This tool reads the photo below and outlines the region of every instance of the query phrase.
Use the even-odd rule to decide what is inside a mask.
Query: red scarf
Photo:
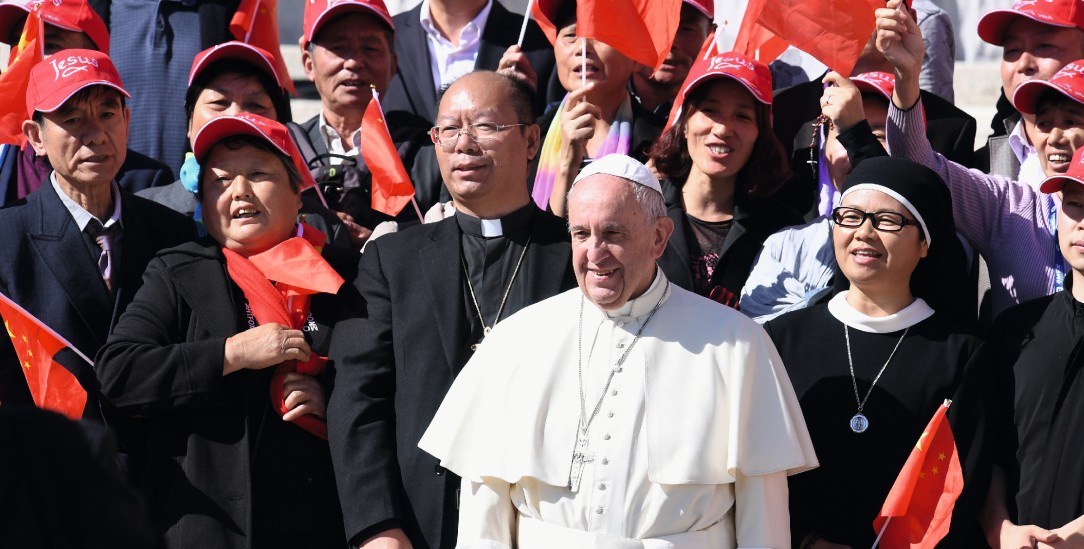
[[[316,293],[336,294],[344,281],[338,274],[319,254],[327,237],[321,232],[303,223],[299,223],[299,235],[288,239],[266,251],[246,258],[230,250],[223,248],[229,276],[243,291],[255,319],[261,324],[276,323],[296,329],[303,328],[309,313],[309,297]],[[280,416],[288,411],[285,405],[284,380],[287,373],[296,372],[312,376],[319,375],[325,370],[327,358],[313,353],[308,362],[288,361],[278,365],[271,381],[270,394],[273,405]],[[327,421],[309,414],[294,420],[298,426],[319,437],[327,439]]]

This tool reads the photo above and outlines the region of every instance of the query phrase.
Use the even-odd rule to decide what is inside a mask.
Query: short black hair
[[[297,167],[290,157],[286,156],[267,141],[251,135],[240,134],[227,137],[219,141],[212,146],[211,150],[219,146],[223,146],[232,151],[236,151],[248,146],[273,154],[280,160],[288,176],[291,189],[294,193],[299,192],[303,179]],[[204,174],[207,167],[205,162],[209,154],[199,161],[200,173]],[[197,191],[197,198],[202,201],[202,175],[201,175]]]
[[[504,81],[508,87],[508,100],[516,114],[519,123],[526,124],[534,124],[536,120],[533,106],[535,101],[535,90],[522,80],[505,74],[489,70],[475,70],[461,77],[477,74],[490,74]],[[437,98],[437,112],[447,91],[458,79],[440,88]]]
[[[272,75],[250,63],[235,59],[227,59],[217,60],[203,69],[195,78],[186,91],[184,106],[187,121],[191,122],[195,106],[200,94],[213,81],[222,75],[229,73],[236,74],[242,77],[256,77],[270,98],[277,115],[277,121],[284,123],[292,120],[292,115],[288,93],[281,86]]]
[[[107,93],[112,93],[116,95],[120,103],[122,110],[126,104],[126,99],[124,95],[115,89],[108,86],[100,85],[92,85],[84,88],[72,95],[65,103],[73,102],[84,102],[100,94]],[[44,124],[45,113],[35,110],[32,116],[32,120],[39,125]]]

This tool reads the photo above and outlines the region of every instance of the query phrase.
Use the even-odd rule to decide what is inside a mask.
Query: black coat
[[[271,408],[269,385],[274,368],[238,371],[223,377],[225,339],[247,329],[244,295],[229,277],[220,247],[207,237],[160,253],[148,266],[143,287],[96,358],[96,367],[103,395],[112,405],[112,412],[126,421],[120,438],[130,455],[130,476],[148,501],[152,520],[169,547],[214,547],[247,548],[292,543],[301,538],[305,547],[341,547],[344,541],[327,443],[292,424],[282,421]],[[304,330],[314,352],[326,356],[332,331],[341,314],[361,308],[352,284],[356,274],[356,254],[325,246],[324,255],[346,281],[337,295],[317,294],[311,299],[311,315],[316,328]]]
[[[433,79],[427,37],[420,23],[421,3],[414,8],[393,17],[396,32],[394,49],[398,56],[397,70],[382,101],[385,112],[407,111],[432,123],[436,116],[437,94]],[[509,11],[499,2],[493,2],[483,33],[476,63],[475,69],[495,70],[507,47],[517,43],[519,31],[523,22],[523,16]],[[555,60],[552,46],[534,21],[529,24],[522,48],[538,78],[535,113],[540,115],[549,103],[563,95],[554,73]]]
[[[455,377],[471,356],[472,313],[464,295],[464,277],[460,266],[461,232],[454,217],[438,223],[423,225],[377,239],[367,247],[361,261],[358,287],[365,300],[365,317],[337,330],[331,357],[338,364],[336,386],[329,407],[329,434],[348,539],[359,542],[390,527],[402,527],[416,549],[454,547],[458,520],[457,499],[460,480],[439,466],[439,460],[416,447]],[[573,287],[569,238],[562,220],[537,210],[529,227],[531,241],[516,283],[526,283],[534,303]],[[503,318],[511,316],[522,304],[509,303]]]
[[[122,235],[113,278],[113,296],[104,284],[97,263],[76,223],[50,183],[0,212],[0,265],[0,291],[56,331],[75,347],[91,358],[105,342],[112,328],[143,282],[142,276],[147,264],[159,250],[182,243],[195,237],[195,228],[191,220],[160,205],[122,191]],[[6,405],[33,404],[10,339],[0,337],[0,400]],[[71,369],[89,394],[85,417],[98,417],[97,386],[92,368],[72,353],[60,351],[60,362]]]
[[[735,304],[767,237],[785,227],[801,223],[801,218],[787,207],[770,200],[738,199],[734,205],[733,221],[712,274],[711,286],[721,288],[725,301],[730,305]],[[681,194],[681,188],[668,180],[662,180],[662,185],[668,216],[673,220],[675,228],[658,263],[670,281],[686,290],[694,291],[690,238],[695,238],[684,210]],[[733,304],[727,297],[732,296]]]
[[[823,91],[823,85],[819,79],[794,86],[777,93],[773,99],[773,128],[776,135],[784,146],[791,161],[794,175],[774,197],[788,205],[794,210],[804,214],[816,205],[817,180],[810,168],[810,141],[813,134],[812,123],[820,113],[819,99]],[[922,91],[921,96],[926,116],[926,134],[934,151],[940,153],[950,160],[969,167],[973,165],[976,124],[974,118],[947,101],[929,92]]]

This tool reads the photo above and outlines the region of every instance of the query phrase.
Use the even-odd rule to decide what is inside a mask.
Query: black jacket
[[[0,212],[0,266],[0,291],[56,331],[90,359],[105,342],[113,326],[143,283],[142,276],[147,264],[159,250],[195,238],[195,227],[190,220],[160,205],[122,191],[122,235],[119,248],[114,254],[113,293],[108,290],[99,271],[97,262],[78,227],[50,183]],[[32,405],[31,397],[10,339],[0,337],[0,401],[5,405]],[[93,368],[71,353],[62,350],[58,355],[59,362],[72,370],[88,393],[85,417],[100,417]]]
[[[129,453],[130,476],[149,503],[151,518],[169,547],[206,547],[255,548],[299,542],[306,547],[342,547],[344,540],[327,443],[293,424],[282,421],[271,407],[269,386],[274,367],[223,374],[225,339],[247,329],[244,295],[228,276],[220,246],[207,238],[158,253],[148,266],[143,287],[96,358],[96,367],[103,395],[112,405],[112,413],[125,421],[120,440]],[[325,356],[339,315],[360,309],[353,284],[356,273],[356,254],[325,246],[324,255],[346,281],[337,295],[317,294],[311,298],[311,314],[315,329],[304,330],[314,352]],[[330,369],[325,380],[334,378]]]

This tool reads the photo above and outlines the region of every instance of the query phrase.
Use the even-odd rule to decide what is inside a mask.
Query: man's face
[[[395,71],[396,57],[388,40],[388,29],[378,18],[365,13],[353,12],[337,16],[322,27],[312,41],[312,52],[307,47],[302,49],[302,60],[308,79],[314,82],[325,107],[336,113],[342,114],[352,111],[360,113],[372,97],[372,85],[379,93],[384,93]]]
[[[1074,271],[1084,273],[1084,185],[1074,182],[1066,183],[1061,193],[1062,200],[1057,229],[1060,250],[1067,262]]]
[[[644,77],[649,77],[653,81],[666,86],[680,87],[687,75],[710,31],[711,21],[695,8],[686,3],[682,3],[680,21],[671,49],[663,63],[653,74],[651,67],[640,67],[639,74]]]
[[[436,121],[438,127],[457,127],[465,130],[453,142],[435,145],[437,158],[445,184],[458,206],[484,203],[494,207],[498,204],[524,205],[528,196],[525,182],[529,161],[534,157],[539,145],[539,127],[534,124],[503,129],[491,140],[480,143],[466,133],[466,129],[475,124],[486,123],[501,125],[519,124],[520,120],[511,103],[511,92],[508,82],[501,77],[489,74],[472,74],[457,80],[445,93],[439,106]]]
[[[662,254],[674,226],[668,217],[650,220],[637,201],[630,183],[613,175],[598,174],[586,178],[575,185],[568,204],[574,270],[580,289],[589,300],[605,311],[619,309],[630,299],[638,297],[650,286],[655,273],[656,261]]]
[[[94,185],[107,185],[114,179],[126,157],[129,115],[129,109],[122,105],[122,96],[113,89],[102,86],[93,86],[84,98],[78,94],[54,112],[45,114],[41,125],[29,121],[24,123],[24,133],[37,154],[47,157],[60,181],[77,188],[87,188]]]
[[[272,101],[259,79],[253,75],[243,75],[232,72],[224,72],[209,82],[196,99],[189,125],[188,136],[191,142],[200,129],[210,120],[221,116],[234,115],[241,113],[251,113],[278,121],[278,114]]]
[[[1006,96],[1011,99],[1017,87],[1026,80],[1037,79],[1048,80],[1068,63],[1084,57],[1084,32],[1079,29],[1056,27],[1040,23],[1024,17],[1019,17],[1006,29],[1001,66],[1001,77]]]
[[[85,33],[78,31],[73,31],[60,28],[46,23],[43,30],[44,36],[44,56],[48,57],[60,51],[67,49],[85,49],[98,51],[98,47],[90,39]]]
[[[1071,159],[1076,150],[1084,146],[1084,105],[1054,95],[1058,92],[1047,92],[1046,97],[1059,97],[1055,102],[1041,102],[1035,119],[1034,130],[1030,134],[1045,175],[1050,176],[1066,172],[1070,165]]]

